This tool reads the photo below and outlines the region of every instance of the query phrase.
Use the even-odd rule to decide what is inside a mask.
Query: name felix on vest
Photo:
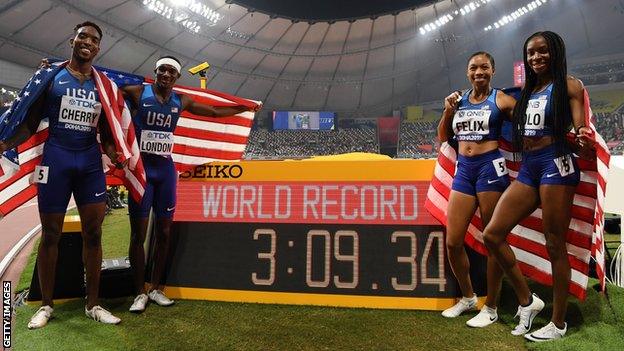
[[[481,119],[482,120],[473,120],[459,121],[455,122],[455,127],[458,132],[474,132],[485,131],[485,120]],[[489,117],[490,111],[484,110],[467,110],[463,111],[457,111],[457,118],[484,118]]]

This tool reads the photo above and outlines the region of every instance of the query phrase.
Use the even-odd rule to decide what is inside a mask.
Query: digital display
[[[445,263],[443,226],[333,225],[279,224],[253,223],[225,223],[175,222],[173,228],[175,252],[166,285],[185,286],[214,289],[257,290],[269,291],[390,296],[453,296],[457,293],[455,284],[446,280],[452,275]],[[194,245],[184,245],[191,241]]]
[[[333,130],[334,128],[335,113],[331,112],[321,111],[273,111],[273,130]]]
[[[423,207],[433,171],[434,160],[376,160],[243,161],[236,163],[215,163],[199,166],[181,174],[177,192],[178,200],[172,230],[171,256],[168,262],[165,291],[170,297],[250,302],[307,304],[355,307],[437,309],[451,307],[459,291],[446,260],[444,227]],[[472,269],[483,271],[473,277],[474,291],[483,292],[485,261],[484,257],[474,257]]]

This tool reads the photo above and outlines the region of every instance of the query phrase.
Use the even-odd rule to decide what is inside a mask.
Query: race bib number
[[[49,168],[50,167],[46,166],[37,165],[33,174],[33,181],[34,183],[47,184],[48,182]]]
[[[559,173],[562,177],[566,176],[575,172],[574,163],[573,165],[571,153],[554,159],[554,161],[559,171]]]
[[[463,141],[472,141],[470,140],[478,141],[483,139],[485,135],[489,134],[489,121],[492,110],[467,110],[458,110],[455,114],[453,120],[453,129],[458,140]]]
[[[59,115],[59,123],[64,126],[65,129],[70,129],[85,132],[90,132],[93,128],[97,126],[98,121],[101,110],[101,103],[95,100],[74,97],[63,95],[62,97]]]
[[[545,121],[545,114],[547,99],[531,99],[528,103],[526,111],[525,132],[525,136],[532,136],[537,134],[537,131],[544,129]]]
[[[163,132],[159,131],[143,130],[141,133],[140,151],[143,152],[165,156],[171,155],[173,149],[174,141],[174,137],[172,132]]]
[[[500,177],[508,174],[508,170],[506,166],[506,161],[504,157],[499,157],[501,158],[494,159],[492,162],[496,171],[498,177]]]

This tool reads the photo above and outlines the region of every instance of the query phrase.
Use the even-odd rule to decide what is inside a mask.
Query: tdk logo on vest
[[[150,111],[147,111],[146,122],[147,125],[152,126],[157,126],[161,127],[170,128],[171,126],[172,121],[172,117],[170,114],[166,115],[162,113],[158,113]]]
[[[69,103],[71,106],[77,106],[86,108],[95,109],[97,101],[91,100],[84,100],[71,99],[70,98]]]
[[[163,132],[151,131],[153,132],[149,132],[147,135],[148,138],[154,140],[172,140],[172,133],[168,132]]]

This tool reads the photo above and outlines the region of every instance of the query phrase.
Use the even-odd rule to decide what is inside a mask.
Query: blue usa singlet
[[[144,87],[137,111],[133,119],[140,150],[144,154],[158,155],[167,157],[171,155],[174,143],[173,136],[173,132],[176,127],[178,121],[181,108],[181,99],[176,93],[172,91],[168,101],[162,104],[156,97],[150,84]]]
[[[535,137],[548,136],[552,135],[552,110],[551,105],[553,84],[551,82],[547,87],[540,92],[532,93],[528,102],[526,112],[526,119],[524,129],[525,129],[524,136],[531,137]]]
[[[44,147],[41,163],[35,167],[34,180],[38,188],[38,205],[41,213],[65,213],[72,193],[78,206],[106,201],[106,187],[99,144],[96,138],[97,128],[102,109],[97,90],[92,79],[86,80],[82,83],[65,69],[61,69],[51,82],[44,101],[42,118],[49,118],[49,136]]]
[[[487,98],[482,102],[477,104],[473,104],[468,100],[472,90],[470,90],[462,96],[452,122],[453,131],[458,141],[468,141],[499,140],[501,127],[504,116],[496,104],[496,95],[499,89],[493,89]]]
[[[173,132],[176,128],[181,110],[181,97],[172,91],[168,101],[162,103],[156,98],[152,86],[148,85],[144,87],[136,114],[134,115],[133,120],[143,163],[146,171],[147,181],[145,192],[141,203],[135,203],[131,198],[128,205],[131,218],[144,218],[149,216],[150,209],[153,208],[156,218],[172,218],[176,203],[177,173],[171,155],[174,145],[174,139]]]
[[[86,149],[97,143],[96,135],[98,122],[102,109],[97,90],[92,79],[86,80],[83,84],[75,77],[70,74],[66,69],[62,69],[55,77],[48,92],[44,105],[43,117],[49,118],[49,134],[48,143],[68,149],[75,150]]]

